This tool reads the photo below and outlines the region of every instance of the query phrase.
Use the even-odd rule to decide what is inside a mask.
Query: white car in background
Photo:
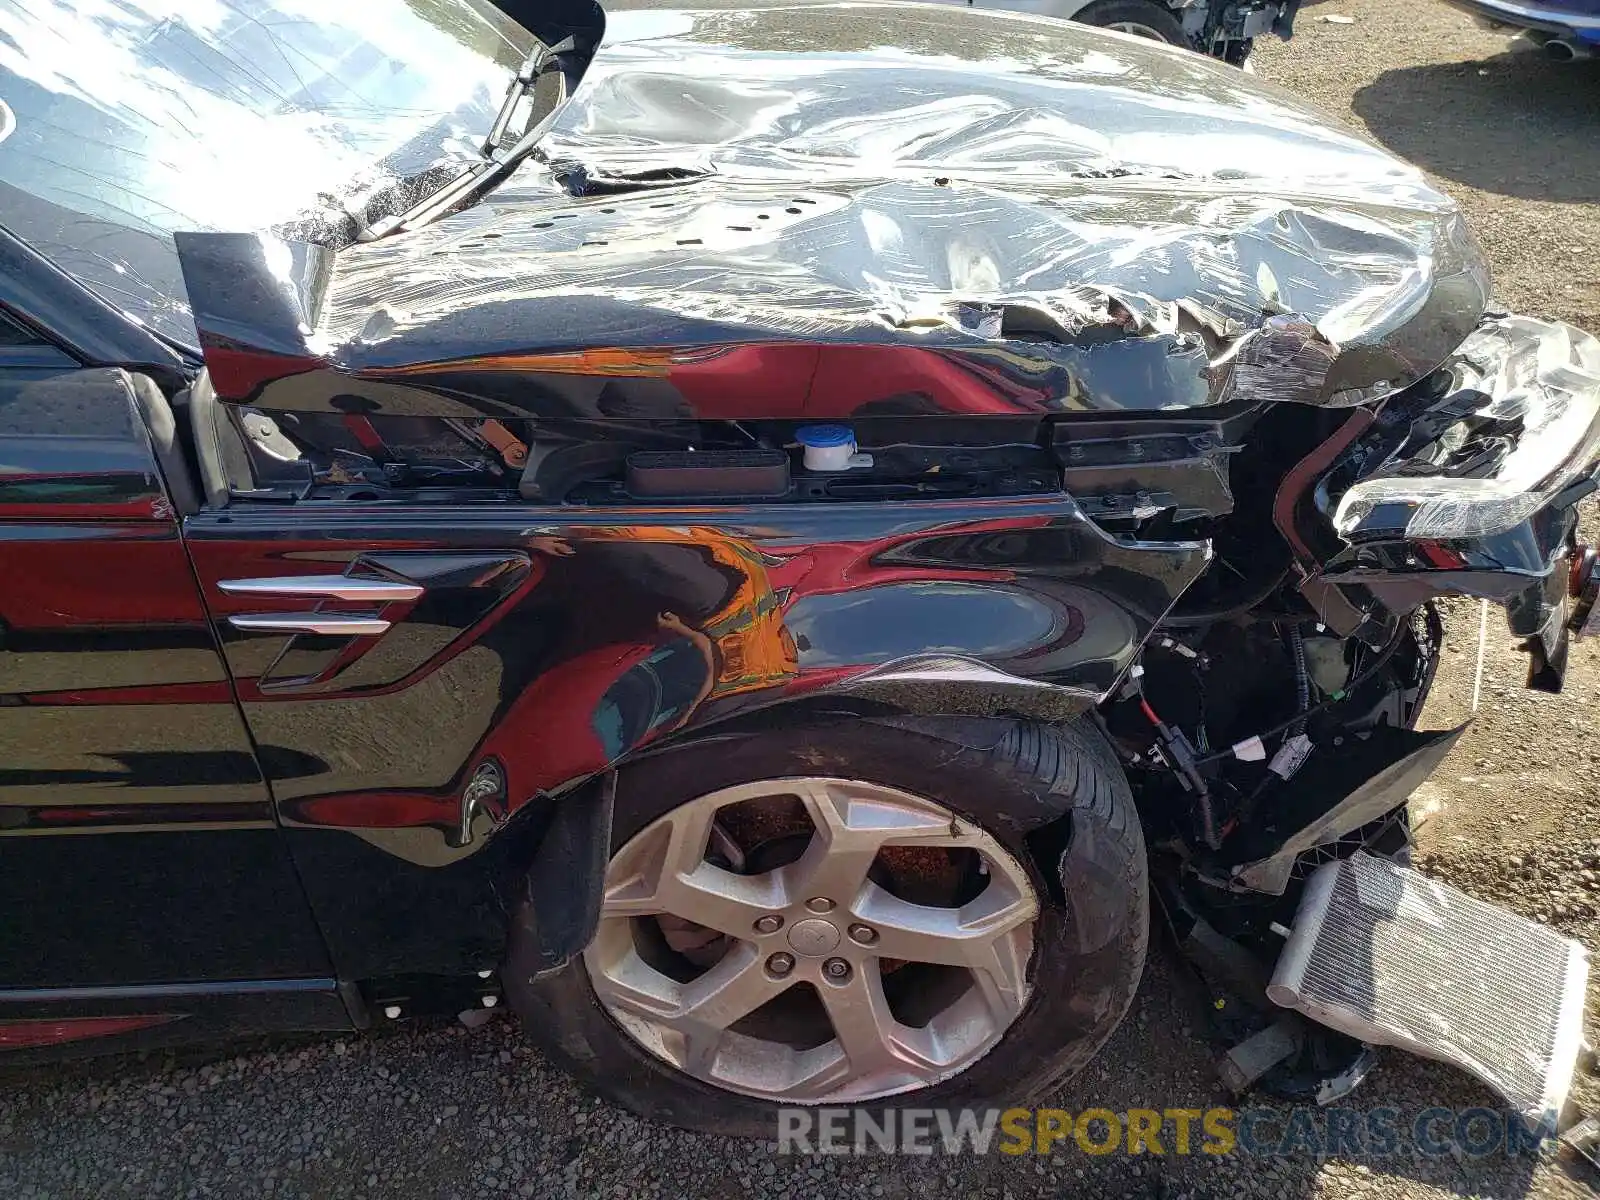
[[[1287,40],[1292,34],[1293,20],[1302,0],[944,0],[970,7],[991,7],[1071,20],[1186,47],[1244,68],[1255,39],[1270,33]]]

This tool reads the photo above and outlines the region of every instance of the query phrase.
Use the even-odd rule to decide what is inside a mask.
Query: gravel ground
[[[1048,1158],[781,1158],[767,1146],[653,1127],[589,1098],[519,1042],[514,1025],[502,1020],[476,1031],[437,1024],[374,1036],[295,1041],[10,1073],[0,1096],[0,1196],[484,1196],[864,1197],[1101,1195],[1200,1200],[1246,1197],[1588,1196],[1580,1169],[1561,1161],[1420,1157],[1409,1150],[1371,1163],[1298,1156],[1275,1160],[1090,1158],[1074,1151]],[[1306,8],[1296,41],[1259,52],[1258,71],[1353,119],[1394,150],[1423,164],[1460,200],[1485,243],[1507,305],[1600,328],[1600,63],[1561,68],[1534,57],[1505,55],[1505,38],[1476,30],[1465,16],[1435,3],[1333,0]],[[1599,645],[1577,648],[1566,693],[1557,699],[1521,691],[1522,658],[1510,649],[1495,618],[1485,672],[1483,713],[1440,772],[1417,795],[1424,866],[1434,874],[1600,946]],[[1185,1003],[1169,963],[1158,952],[1132,1015],[1096,1064],[1051,1101],[1067,1109],[1224,1104],[1204,1051],[1184,1026]],[[1355,1099],[1413,1114],[1427,1106],[1494,1105],[1485,1090],[1451,1068],[1393,1054]],[[1451,642],[1428,722],[1453,725],[1469,714],[1478,609],[1463,603],[1448,612]]]

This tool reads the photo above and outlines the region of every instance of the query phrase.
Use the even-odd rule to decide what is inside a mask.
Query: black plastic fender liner
[[[582,951],[592,937],[599,918],[610,847],[617,775],[611,770],[591,785],[574,789],[557,801],[555,811],[533,855],[512,911],[506,970],[508,976],[530,981],[560,970]]]
[[[1412,791],[1428,778],[1470,725],[1470,721],[1451,730],[1422,732],[1379,725],[1365,742],[1347,746],[1339,757],[1326,762],[1317,774],[1321,795],[1337,799],[1311,817],[1294,822],[1297,828],[1267,855],[1233,866],[1231,873],[1236,883],[1250,890],[1273,895],[1285,894],[1298,856],[1306,850],[1332,843],[1405,804]]]

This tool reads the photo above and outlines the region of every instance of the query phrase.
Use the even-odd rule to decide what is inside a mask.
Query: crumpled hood
[[[1445,203],[1416,170],[1276,88],[1187,53],[1144,40],[1017,14],[914,4],[860,3],[728,11],[630,11],[611,15],[600,50],[575,95],[544,141],[545,156],[623,168],[700,159],[732,178],[918,179],[935,170],[992,182],[1078,183],[1103,178],[1147,177],[1284,186],[1290,194],[1335,195],[1436,207]]]
[[[950,7],[867,4],[613,14],[589,68],[532,160],[484,202],[417,231],[342,250],[305,301],[300,352],[349,372],[380,374],[423,364],[595,348],[673,348],[783,341],[919,345],[1058,380],[1047,408],[1177,408],[1241,398],[1353,404],[1403,385],[1435,368],[1481,318],[1489,285],[1480,254],[1452,204],[1411,167],[1274,88],[1190,53],[1053,20]],[[206,294],[188,270],[198,325],[207,330]]]

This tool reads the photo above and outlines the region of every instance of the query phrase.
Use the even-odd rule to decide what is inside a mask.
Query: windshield
[[[0,222],[123,311],[171,340],[196,345],[171,234],[180,231],[252,231],[284,227],[309,240],[342,244],[366,221],[401,210],[480,157],[482,143],[519,68],[538,45],[532,35],[481,0],[0,0]]]

